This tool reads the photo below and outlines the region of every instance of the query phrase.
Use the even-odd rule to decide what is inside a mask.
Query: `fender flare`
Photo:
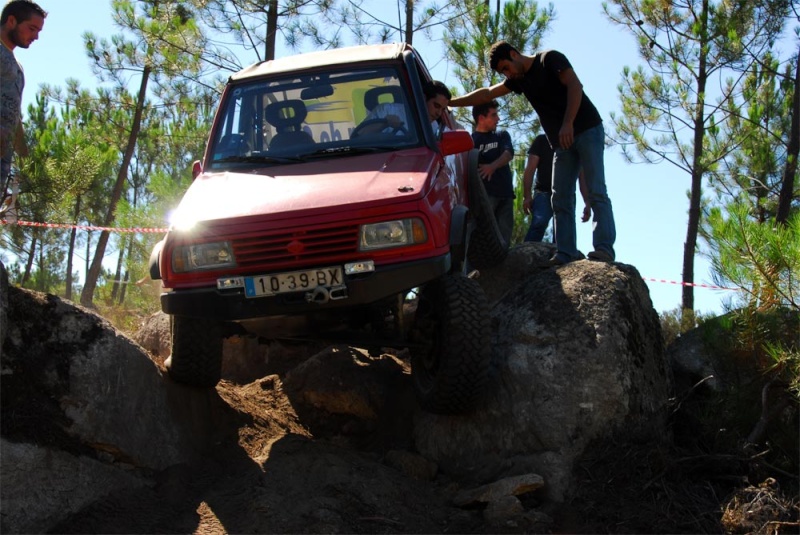
[[[166,237],[157,243],[154,247],[150,255],[149,262],[149,273],[152,280],[161,280],[160,267],[160,255],[164,245]]]
[[[456,205],[451,213],[450,234],[449,238],[452,263],[452,267],[451,271],[457,272],[462,271],[466,260],[466,256],[468,241],[470,216],[468,207],[462,205]]]

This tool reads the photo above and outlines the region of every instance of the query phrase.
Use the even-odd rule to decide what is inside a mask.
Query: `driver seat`
[[[408,117],[408,112],[403,95],[402,88],[398,86],[383,86],[371,88],[364,93],[364,103],[368,113],[362,124],[380,119],[385,119],[389,116],[393,116],[397,118],[403,126],[403,130],[396,130],[396,135],[407,135],[409,126]],[[387,128],[385,132],[393,132],[392,128]]]
[[[402,89],[398,86],[383,86],[381,87],[375,87],[368,90],[364,93],[364,102],[366,109],[370,112],[374,110],[380,103],[403,103],[403,98]]]
[[[302,129],[302,125],[307,116],[307,108],[301,100],[294,99],[281,102],[272,103],[266,106],[264,112],[266,121],[276,128],[277,133],[270,142],[269,149],[288,149],[315,144],[313,137]]]

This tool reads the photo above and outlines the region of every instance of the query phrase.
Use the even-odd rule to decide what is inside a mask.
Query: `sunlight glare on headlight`
[[[199,220],[200,219],[192,215],[187,214],[179,210],[175,210],[170,215],[168,220],[170,224],[171,229],[179,231],[189,231],[196,225]]]

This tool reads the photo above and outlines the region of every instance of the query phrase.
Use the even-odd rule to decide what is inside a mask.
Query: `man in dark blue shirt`
[[[483,181],[501,234],[508,245],[511,241],[514,219],[514,202],[513,178],[509,163],[513,159],[514,148],[509,134],[505,130],[497,131],[499,121],[498,104],[495,100],[473,107],[472,113],[475,125],[472,135],[475,147],[479,150],[478,165],[478,172]]]

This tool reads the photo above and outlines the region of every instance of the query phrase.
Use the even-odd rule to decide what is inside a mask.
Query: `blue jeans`
[[[551,201],[551,193],[536,191],[533,197],[531,207],[531,221],[529,229],[524,239],[525,242],[541,242],[552,217],[553,217],[553,211]]]
[[[613,258],[615,257],[614,246],[616,235],[612,205],[607,193],[604,170],[603,154],[604,150],[604,128],[601,124],[577,135],[570,149],[555,149],[553,172],[553,191],[552,202],[555,220],[555,237],[558,257],[567,261],[582,258],[576,244],[576,224],[575,197],[578,172],[582,166],[588,187],[593,217],[593,244],[594,250],[606,252]]]

